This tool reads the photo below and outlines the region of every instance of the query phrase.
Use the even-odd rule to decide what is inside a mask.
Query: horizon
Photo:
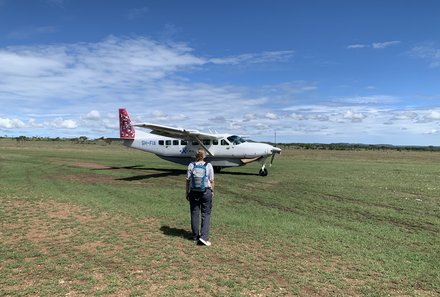
[[[0,91],[0,135],[39,137],[116,137],[119,133],[118,108],[126,107],[134,122],[150,122],[164,125],[248,136],[257,141],[272,141],[276,130],[278,142],[295,143],[341,143],[388,144],[400,146],[440,146],[440,41],[438,37],[440,2],[432,0],[400,2],[396,0],[355,2],[340,0],[330,2],[322,0],[302,1],[248,1],[234,2],[229,0],[209,5],[202,1],[173,1],[147,2],[139,0],[96,1],[44,0],[36,1],[14,0],[0,0]]]
[[[264,141],[260,142],[271,144],[276,146],[280,145],[284,146],[297,145],[308,145],[321,146],[319,145],[328,146],[362,146],[366,147],[371,146],[375,147],[406,148],[432,148],[440,148],[440,146],[432,145],[396,145],[384,143],[379,143],[375,144],[369,143],[324,143],[316,142],[312,143],[296,142],[280,142]],[[99,141],[106,141],[107,139],[103,136],[96,138],[90,138],[84,135],[72,137],[62,137],[54,136],[50,137],[36,136],[27,136],[23,135],[17,136],[11,136],[5,135],[0,137],[0,139],[20,140],[18,139],[23,138],[28,141],[67,141],[77,140],[81,138],[85,138],[84,141],[90,141],[94,142]],[[120,140],[111,139],[110,142],[117,142]],[[256,142],[252,139],[248,139],[245,141]]]

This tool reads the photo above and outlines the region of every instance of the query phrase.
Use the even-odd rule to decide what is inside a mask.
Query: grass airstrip
[[[190,239],[189,212],[184,193],[185,167],[166,162],[153,155],[125,148],[117,144],[75,144],[67,142],[22,142],[0,140],[0,296],[440,296],[440,152],[380,151],[344,151],[284,149],[265,178],[258,176],[258,164],[226,170],[216,176],[216,193],[212,214],[211,247],[197,246]]]

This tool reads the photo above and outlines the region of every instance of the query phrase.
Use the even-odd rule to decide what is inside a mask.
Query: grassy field
[[[184,196],[185,167],[163,161],[153,155],[125,148],[118,145],[34,142],[20,143],[3,139],[0,143],[0,296],[440,296],[440,153],[425,152],[369,151],[325,151],[285,150],[264,178],[258,176],[258,164],[226,170],[216,176],[217,189],[213,208],[211,232],[212,247],[197,246],[190,240],[189,207]]]

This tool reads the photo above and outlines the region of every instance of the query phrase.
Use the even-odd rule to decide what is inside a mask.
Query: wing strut
[[[208,149],[197,136],[192,136],[204,149],[210,156],[214,156],[215,155],[208,150]]]

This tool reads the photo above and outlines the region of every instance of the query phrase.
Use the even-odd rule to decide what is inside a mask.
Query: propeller
[[[272,155],[271,159],[270,166],[271,167],[274,160],[276,154],[281,154],[281,149],[277,147],[273,147],[271,151],[272,151]]]

